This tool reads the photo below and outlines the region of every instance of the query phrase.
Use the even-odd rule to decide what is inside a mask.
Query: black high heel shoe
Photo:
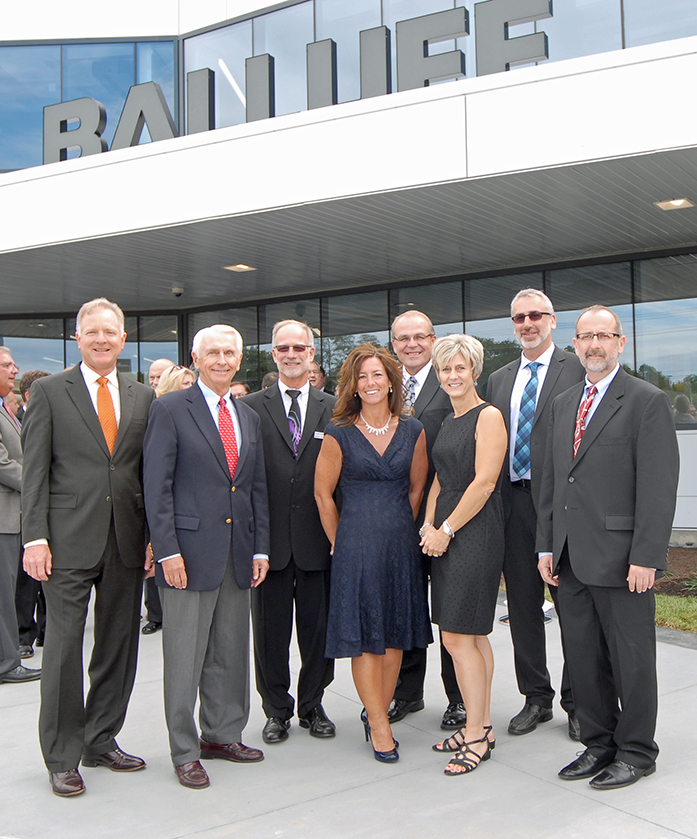
[[[370,742],[373,749],[375,759],[381,762],[396,762],[399,758],[398,748],[399,744],[393,737],[394,748],[390,751],[382,752],[375,749],[372,743],[371,732],[366,709],[364,707],[360,717],[364,727],[366,742]]]

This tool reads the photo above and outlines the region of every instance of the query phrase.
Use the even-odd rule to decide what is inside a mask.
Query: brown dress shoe
[[[194,761],[179,765],[175,765],[174,769],[180,784],[186,787],[194,789],[203,789],[210,785],[209,777],[199,761]]]
[[[213,759],[217,758],[239,763],[249,763],[262,761],[264,756],[261,750],[245,746],[240,742],[228,744],[218,744],[212,743],[200,738],[201,759]]]
[[[68,797],[80,794],[85,791],[85,785],[77,769],[72,769],[66,771],[49,773],[53,793],[60,797]]]
[[[144,760],[138,757],[123,752],[120,748],[116,747],[113,751],[106,752],[101,754],[92,756],[82,755],[82,765],[85,767],[105,766],[115,772],[130,772],[139,770],[145,768],[146,764]]]

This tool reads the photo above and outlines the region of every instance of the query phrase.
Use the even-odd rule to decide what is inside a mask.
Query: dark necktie
[[[113,401],[108,386],[108,379],[100,376],[97,380],[99,386],[97,394],[97,402],[98,416],[104,435],[110,454],[112,454],[117,434],[117,423]]]
[[[287,389],[286,393],[291,399],[291,405],[288,414],[288,421],[289,429],[291,434],[294,454],[297,458],[299,444],[301,439],[302,433],[299,404],[298,403],[298,398],[300,394],[300,390]]]
[[[586,426],[586,419],[597,391],[597,387],[593,384],[589,389],[586,397],[580,404],[575,425],[574,433],[573,456],[575,459],[582,438],[585,432]]]
[[[222,396],[219,403],[219,431],[223,445],[231,477],[234,479],[235,472],[239,459],[238,448],[232,419],[224,398]]]
[[[513,467],[516,474],[520,479],[531,469],[531,448],[530,444],[531,434],[535,414],[538,383],[537,370],[541,363],[533,362],[528,365],[530,372],[530,378],[522,394],[518,418],[518,425],[514,450]]]

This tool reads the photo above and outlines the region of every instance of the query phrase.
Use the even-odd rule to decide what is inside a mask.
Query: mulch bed
[[[655,587],[656,593],[674,596],[687,597],[697,596],[697,590],[686,590],[683,586],[689,581],[697,578],[697,548],[670,548],[668,554],[668,571],[666,576],[656,580]]]

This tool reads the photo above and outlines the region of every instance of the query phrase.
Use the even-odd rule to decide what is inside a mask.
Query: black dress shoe
[[[269,717],[263,729],[262,734],[263,741],[268,744],[272,744],[282,742],[289,738],[288,730],[290,726],[290,720],[286,720],[276,717]]]
[[[335,724],[328,718],[321,704],[318,704],[309,711],[307,715],[303,717],[299,717],[299,724],[301,728],[308,729],[311,736],[319,738],[330,738],[335,736],[336,732]]]
[[[144,625],[141,631],[143,635],[149,635],[155,633],[162,628],[162,623],[150,621]]]
[[[549,721],[553,718],[553,712],[552,708],[544,708],[536,704],[526,702],[522,710],[515,716],[511,720],[508,727],[508,733],[512,735],[522,735],[530,733],[535,730],[538,724]]]
[[[655,762],[648,767],[642,768],[617,760],[608,765],[606,769],[590,781],[590,786],[599,790],[616,789],[626,787],[635,783],[642,777],[652,775],[656,770],[656,766]]]
[[[443,715],[440,726],[441,729],[446,731],[463,728],[466,724],[467,717],[465,707],[462,702],[450,702]]]
[[[35,645],[40,648],[44,646],[44,638],[42,637],[38,637],[38,635],[35,641]]]
[[[581,742],[581,736],[580,725],[577,717],[575,713],[572,712],[568,714],[568,736],[572,741]]]
[[[592,777],[614,762],[612,757],[597,757],[592,754],[587,749],[574,760],[574,761],[563,768],[558,774],[561,779],[566,780],[578,780]]]
[[[117,745],[114,750],[96,755],[83,755],[81,763],[85,767],[105,766],[115,772],[130,772],[137,771],[146,767],[146,763],[142,758],[125,753]]]
[[[83,793],[85,789],[84,783],[77,769],[72,769],[67,771],[55,772],[50,772],[49,775],[53,793],[60,797],[71,797]]]
[[[394,698],[388,711],[388,719],[391,724],[402,720],[410,713],[414,713],[424,709],[425,705],[423,699],[410,701]]]
[[[17,683],[33,681],[41,678],[41,669],[30,669],[20,665],[0,676],[0,683]]]
[[[26,659],[30,658],[34,656],[34,651],[32,645],[20,645],[19,650],[21,660],[22,659]]]

